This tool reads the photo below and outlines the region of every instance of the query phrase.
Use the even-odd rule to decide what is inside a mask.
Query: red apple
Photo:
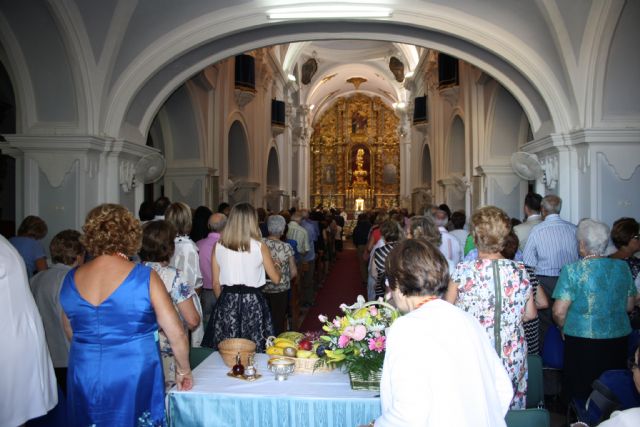
[[[298,347],[299,349],[304,350],[311,351],[313,347],[313,343],[311,341],[304,339],[299,342]]]

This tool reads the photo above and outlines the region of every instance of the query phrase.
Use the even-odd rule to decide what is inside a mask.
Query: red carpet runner
[[[318,319],[318,314],[324,314],[331,320],[337,315],[343,314],[339,307],[343,303],[350,305],[354,303],[358,295],[364,295],[366,298],[366,290],[362,284],[358,264],[356,250],[350,245],[346,245],[345,249],[338,254],[338,259],[331,269],[323,285],[316,297],[316,305],[310,308],[306,316],[299,329],[300,332],[314,331],[321,330],[322,325]]]

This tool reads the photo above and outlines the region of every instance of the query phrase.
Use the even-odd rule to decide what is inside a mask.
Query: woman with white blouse
[[[213,251],[212,262],[212,285],[217,301],[207,325],[202,345],[216,349],[220,341],[229,338],[245,338],[255,342],[257,353],[265,350],[266,338],[274,333],[270,310],[261,289],[266,283],[265,271],[275,286],[280,283],[281,275],[272,258],[269,249],[262,241],[256,212],[252,205],[240,202],[231,209],[227,223]]]
[[[439,427],[443,426],[494,427],[505,426],[504,417],[509,407],[513,392],[509,378],[483,329],[475,318],[442,299],[449,282],[448,263],[438,248],[422,239],[408,239],[398,243],[386,259],[386,272],[394,303],[398,309],[406,314],[395,321],[387,333],[386,351],[380,388],[382,415],[369,425],[380,427]]]

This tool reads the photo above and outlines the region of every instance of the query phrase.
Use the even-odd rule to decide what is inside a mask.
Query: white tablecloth
[[[268,355],[256,354],[256,367],[263,378],[250,382],[228,377],[229,369],[216,351],[201,363],[194,371],[194,388],[186,393],[173,390],[169,393],[169,414],[171,426],[261,426],[316,426],[330,427],[347,426],[351,427],[368,423],[380,414],[380,403],[377,391],[355,391],[350,388],[348,375],[338,370],[308,374],[294,373],[285,381],[276,381],[274,375],[267,370]]]

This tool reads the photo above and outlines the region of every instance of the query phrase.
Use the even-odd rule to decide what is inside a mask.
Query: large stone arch
[[[191,29],[183,28],[172,36],[171,40],[160,40],[145,49],[144,62],[141,57],[134,59],[115,83],[108,104],[105,126],[106,133],[136,138],[129,130],[137,129],[139,138],[143,136],[155,112],[173,90],[195,73],[206,66],[238,53],[263,46],[305,40],[315,40],[335,37],[355,39],[374,38],[429,47],[454,55],[488,72],[513,94],[525,111],[537,137],[556,131],[568,131],[576,122],[576,115],[562,85],[556,78],[544,59],[520,40],[478,18],[458,15],[448,16],[450,27],[424,27],[427,20],[416,22],[408,16],[394,14],[394,23],[375,21],[282,23],[264,27],[247,29],[246,16],[241,26],[233,19],[226,22],[226,28],[237,26],[236,32],[219,33],[218,26],[210,25],[195,32]],[[471,42],[484,39],[484,48]],[[414,15],[425,17],[425,12],[413,10]],[[184,38],[175,36],[184,32]]]

